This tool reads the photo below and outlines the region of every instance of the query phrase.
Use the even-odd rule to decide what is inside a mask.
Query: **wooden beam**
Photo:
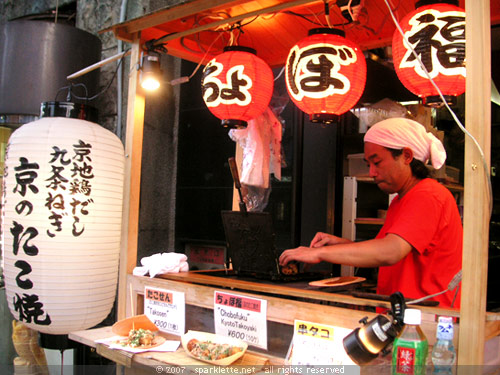
[[[465,367],[459,365],[482,365],[484,360],[485,327],[488,253],[489,215],[488,187],[489,172],[483,168],[483,161],[478,150],[472,140],[466,136],[464,166],[465,175],[464,186],[464,230],[462,294],[458,361],[459,369]],[[467,66],[466,89],[466,128],[476,139],[483,151],[489,170],[491,141],[491,97],[490,0],[466,0],[466,52]]]
[[[287,1],[283,3],[249,12],[234,16],[229,18],[216,21],[186,30],[175,33],[169,34],[159,39],[158,42],[165,42],[198,33],[203,31],[215,29],[216,27],[224,25],[233,24],[239,21],[264,14],[268,14],[278,12],[282,10],[287,9],[306,4],[315,3],[319,2],[321,0],[294,0],[292,1]],[[140,29],[144,29],[144,25],[140,25]],[[190,13],[195,14],[192,10]],[[156,22],[160,22],[158,19]],[[162,20],[161,22],[166,22]]]
[[[160,24],[166,23],[172,21],[191,16],[195,14],[209,11],[213,11],[214,8],[229,8],[247,1],[248,0],[197,0],[193,1],[188,1],[181,4],[176,4],[171,6],[146,15],[139,18],[116,25],[102,31],[103,32],[109,31],[111,29],[116,33],[123,33],[123,35],[127,35],[134,34],[148,28],[155,27]]]
[[[137,262],[137,250],[139,219],[140,188],[143,134],[145,103],[144,95],[139,86],[139,72],[135,67],[139,63],[141,48],[139,35],[137,35],[132,46],[130,63],[131,71],[129,79],[128,94],[127,117],[125,136],[125,153],[126,159],[122,230],[122,235],[120,256],[117,319],[123,319],[127,316],[126,303],[129,294],[126,285],[127,275],[131,274]]]

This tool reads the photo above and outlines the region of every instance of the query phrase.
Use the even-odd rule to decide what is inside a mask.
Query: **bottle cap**
[[[405,324],[419,325],[421,322],[421,311],[417,309],[406,309],[404,313],[404,320],[403,320]]]

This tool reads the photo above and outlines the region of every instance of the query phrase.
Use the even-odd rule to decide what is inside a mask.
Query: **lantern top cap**
[[[457,0],[419,0],[415,3],[415,7],[416,9],[422,6],[438,4],[447,4],[454,5],[458,7],[459,5],[459,1]]]
[[[97,122],[98,118],[98,112],[96,108],[82,103],[68,102],[49,101],[41,103],[40,112],[40,118],[47,117],[60,117],[73,118],[85,120],[92,122]]]
[[[343,30],[331,28],[313,28],[315,29],[310,29],[308,32],[308,36],[320,34],[328,34],[342,36],[340,37],[345,37],[345,33]]]
[[[222,50],[225,52],[237,51],[242,52],[247,52],[255,55],[257,54],[256,50],[250,47],[240,46],[227,46]]]

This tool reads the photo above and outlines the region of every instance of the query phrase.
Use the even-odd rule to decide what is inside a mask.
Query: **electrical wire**
[[[67,86],[62,87],[59,89],[58,90],[55,96],[54,101],[57,101],[57,98],[61,91],[68,89],[68,93],[67,96],[66,101],[70,101],[71,100],[71,96],[74,96],[71,91],[72,88],[75,87],[83,87],[87,97],[88,95],[88,91],[86,85],[82,83],[79,83],[75,84],[71,84]]]
[[[119,66],[121,65],[125,56],[129,49],[126,49],[118,62],[117,67],[115,70],[111,79],[105,88],[96,94],[91,97],[88,97],[88,92],[87,92],[85,97],[81,97],[74,94],[70,92],[68,95],[71,94],[71,96],[77,99],[82,100],[90,101],[95,99],[101,95],[108,90],[117,74]],[[75,86],[81,85],[86,86],[83,84],[76,84]],[[61,89],[57,92],[59,93]],[[71,85],[68,87],[71,88]],[[85,88],[87,91],[86,87]]]
[[[223,33],[219,34],[217,38],[213,40],[213,41],[208,48],[205,54],[200,61],[197,66],[188,78],[189,81],[196,73],[202,64],[206,57],[210,51],[212,47],[218,39],[222,37]]]
[[[451,280],[448,285],[446,289],[440,292],[430,295],[428,295],[418,299],[416,299],[406,302],[407,305],[415,304],[440,295],[446,293],[446,292],[456,290],[452,303],[452,307],[458,293],[458,291],[459,285],[462,279],[462,270],[458,271]]]
[[[380,34],[382,30],[390,15],[390,13],[387,13],[382,20],[381,24],[380,25],[376,31],[375,29],[375,35],[376,35]],[[399,0],[398,4],[393,8],[391,8],[392,12],[397,12],[401,4],[401,0]],[[392,6],[392,0],[390,3],[391,3]]]
[[[465,134],[472,140],[480,155],[485,173],[485,178],[487,181],[488,191],[489,217],[491,218],[493,207],[493,197],[492,188],[489,170],[483,150],[475,138],[463,125],[454,112],[450,107],[444,97],[440,89],[432,78],[416,52],[407,39],[387,0],[384,1],[389,10],[392,19],[396,27],[406,44],[410,49],[413,55],[417,60],[433,86],[437,91],[444,105],[447,109],[456,123],[462,131]]]
[[[311,13],[311,15],[313,15],[318,23],[323,27],[324,27],[323,23],[321,21],[318,16],[318,15],[325,14],[321,12],[317,14],[311,11],[309,7],[305,6],[305,8],[309,10]]]
[[[315,25],[323,26],[321,23],[313,21],[307,17],[312,15],[310,14],[302,14],[291,11],[284,11],[281,13],[291,15],[302,18],[307,21]]]

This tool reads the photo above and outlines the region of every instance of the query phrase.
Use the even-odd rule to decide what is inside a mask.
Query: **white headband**
[[[419,160],[425,163],[430,160],[433,167],[437,169],[442,167],[446,159],[446,152],[441,141],[432,134],[427,132],[424,126],[417,122],[406,118],[391,118],[378,122],[369,128],[364,137],[364,142],[370,142],[385,147],[393,149],[401,149],[405,147],[410,148],[413,152],[415,159]]]

